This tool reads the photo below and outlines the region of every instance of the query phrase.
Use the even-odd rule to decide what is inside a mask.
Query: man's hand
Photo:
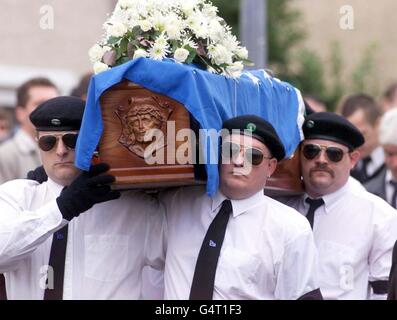
[[[32,180],[34,180],[40,183],[40,184],[48,180],[48,177],[45,171],[43,166],[40,166],[35,169],[28,172],[27,177],[27,179]]]
[[[120,197],[120,191],[111,190],[109,185],[115,181],[115,177],[111,175],[101,175],[109,170],[109,165],[102,163],[98,163],[100,164],[92,165],[89,171],[81,173],[68,187],[65,187],[61,194],[56,200],[59,208],[64,218],[69,221],[91,208],[95,204],[116,199]]]

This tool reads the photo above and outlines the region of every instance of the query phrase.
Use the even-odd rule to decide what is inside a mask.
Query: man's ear
[[[26,108],[19,106],[18,105],[15,109],[15,116],[17,120],[20,124],[25,122],[26,120],[27,115],[28,117]]]
[[[360,159],[361,153],[357,150],[352,151],[349,155],[351,160],[351,168],[352,170]]]
[[[268,165],[268,170],[269,168],[268,173],[269,177],[274,173],[277,167],[278,162],[276,158],[272,158],[271,160],[270,158]]]

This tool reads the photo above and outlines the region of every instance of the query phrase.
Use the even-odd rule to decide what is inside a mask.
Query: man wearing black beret
[[[176,190],[163,192],[160,196],[166,207],[168,232],[167,245],[167,257],[165,273],[165,298],[170,299],[214,300],[223,299],[321,299],[316,279],[316,251],[310,226],[306,219],[296,211],[264,195],[263,190],[267,180],[274,172],[278,162],[285,157],[284,147],[272,125],[258,116],[247,115],[226,120],[223,125],[221,152],[219,167],[220,177],[220,186],[218,191],[211,199],[206,193],[205,188],[201,186],[180,188]]]
[[[394,242],[397,237],[396,226],[396,214],[393,208],[380,198],[368,192],[354,180],[349,177],[350,171],[358,161],[360,155],[357,150],[364,142],[364,138],[358,129],[343,117],[329,112],[313,113],[307,117],[303,125],[304,140],[300,148],[302,175],[306,193],[302,196],[285,201],[306,216],[312,227],[316,244],[319,254],[320,271],[319,276],[321,290],[325,299],[385,299],[387,291],[387,282],[391,264],[391,253]]]
[[[81,172],[74,165],[76,142],[82,120],[85,104],[83,100],[73,97],[58,97],[43,103],[29,116],[37,131],[37,142],[40,149],[40,154],[48,181],[41,184],[31,180],[13,180],[0,186],[0,272],[4,272],[6,277],[7,295],[9,299],[135,299],[141,298],[142,269],[145,264],[157,268],[162,268],[164,263],[163,236],[163,210],[153,198],[137,192],[126,192],[119,200],[120,193],[111,189],[110,184],[114,181],[114,177],[106,173],[110,167],[103,163],[92,165],[89,172]]]

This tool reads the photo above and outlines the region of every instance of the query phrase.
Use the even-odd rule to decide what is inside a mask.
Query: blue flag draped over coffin
[[[259,115],[273,124],[285,147],[287,156],[292,155],[302,138],[301,126],[303,122],[304,105],[299,91],[289,84],[271,77],[263,70],[247,72],[237,79],[233,79],[203,71],[193,66],[176,63],[170,60],[159,61],[143,58],[139,58],[94,76],[91,80],[89,87],[86,107],[76,149],[76,166],[83,170],[88,170],[91,164],[92,157],[101,137],[103,126],[101,115],[100,98],[104,91],[121,81],[125,78],[149,90],[169,97],[184,105],[187,109],[199,123],[202,129],[221,129],[223,121],[235,116],[247,114]],[[207,185],[207,193],[212,196],[217,190],[219,181],[217,164],[206,163],[208,180]]]

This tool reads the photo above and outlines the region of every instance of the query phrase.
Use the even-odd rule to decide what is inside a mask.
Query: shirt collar
[[[325,195],[321,197],[324,201],[324,206],[326,214],[327,213],[332,210],[332,208],[337,202],[341,195],[346,194],[347,189],[349,188],[350,180],[348,180],[346,184],[335,192]],[[310,197],[306,193],[303,198],[304,202],[304,206],[307,207],[309,206],[306,202],[305,200]]]
[[[252,208],[256,206],[262,201],[264,197],[263,190],[260,190],[255,194],[248,198],[240,200],[230,200],[232,204],[233,212],[233,217],[236,217],[242,214]],[[227,199],[227,197],[222,194],[219,190],[217,192],[212,199],[212,206],[211,208],[213,212],[218,211],[223,201]]]
[[[392,172],[389,170],[386,171],[385,181],[386,179],[386,184],[388,184],[392,181],[395,181],[393,178]]]
[[[383,148],[380,146],[378,146],[378,147],[374,149],[370,156],[371,158],[371,162],[376,169],[382,165],[383,165],[384,161],[385,161]]]
[[[54,196],[58,196],[61,192],[63,190],[64,186],[60,185],[55,182],[50,178],[48,178],[47,183],[47,184],[49,188],[54,194]]]

